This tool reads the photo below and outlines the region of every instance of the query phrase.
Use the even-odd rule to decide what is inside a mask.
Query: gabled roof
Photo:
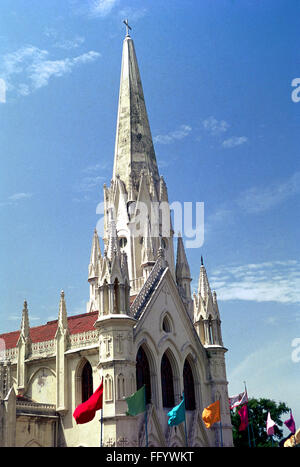
[[[94,329],[94,324],[97,319],[98,315],[98,310],[93,312],[76,315],[68,317],[68,325],[70,335],[84,332],[89,331]],[[55,321],[50,321],[43,325],[38,326],[30,328],[30,338],[33,343],[46,341],[54,339],[58,324],[58,320],[53,320]],[[0,339],[4,340],[6,349],[10,349],[16,347],[20,334],[20,330],[12,332],[3,334],[0,335]]]

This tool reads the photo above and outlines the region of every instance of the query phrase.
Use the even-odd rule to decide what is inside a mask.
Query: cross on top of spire
[[[126,36],[129,36],[129,30],[133,30],[132,29],[129,25],[128,23],[128,19],[124,20],[123,22],[126,26]]]

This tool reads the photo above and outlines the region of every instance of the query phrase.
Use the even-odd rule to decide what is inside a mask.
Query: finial
[[[203,256],[201,254],[201,266],[203,266]]]
[[[64,298],[65,294],[64,296],[64,292],[62,289],[60,294],[61,298]]]
[[[123,22],[126,26],[126,37],[131,35],[129,35],[129,30],[133,30],[132,29],[129,25],[128,23],[128,19],[124,20]]]
[[[23,304],[24,308],[25,309],[27,310],[27,302],[28,301],[24,300],[24,306]]]

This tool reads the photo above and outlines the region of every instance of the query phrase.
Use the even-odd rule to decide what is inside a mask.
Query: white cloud
[[[295,195],[300,193],[300,172],[296,172],[290,177],[283,181],[271,184],[267,186],[254,187],[249,189],[242,193],[238,201],[238,205],[245,211],[252,213],[257,213],[265,211],[273,207]]]
[[[158,135],[154,137],[154,143],[166,144],[170,144],[177,140],[180,140],[188,136],[192,130],[192,128],[188,125],[184,124],[179,127],[180,128],[176,130],[164,135]]]
[[[89,5],[89,12],[91,16],[96,17],[104,17],[110,14],[114,7],[118,4],[119,0],[90,0]]]
[[[100,182],[101,184],[105,179],[105,177],[103,176],[99,176],[95,175],[97,176],[84,177],[79,187],[79,191],[91,191],[93,188],[98,187],[100,186]]]
[[[102,171],[107,170],[110,166],[110,164],[106,161],[107,162],[98,163],[91,165],[88,166],[83,169],[82,172],[86,174],[94,174],[100,171]]]
[[[8,197],[9,200],[16,201],[23,199],[27,199],[32,197],[32,193],[31,193],[19,192],[21,193],[16,193]]]
[[[79,64],[87,63],[93,61],[101,55],[93,51],[89,52],[81,55],[74,58],[67,58],[60,60],[45,60],[32,64],[29,68],[29,77],[32,82],[35,89],[37,89],[48,84],[49,79],[54,76],[59,77],[71,72],[74,67]]]
[[[31,193],[19,192],[11,195],[5,200],[0,202],[0,207],[7,206],[13,206],[18,204],[18,200],[19,201],[32,198],[33,194]]]
[[[18,94],[24,96],[28,95],[35,90],[47,85],[51,77],[60,77],[71,72],[77,66],[94,61],[101,56],[99,53],[94,51],[90,51],[75,57],[56,60],[49,60],[49,51],[40,49],[34,46],[30,46],[23,47],[12,53],[8,53],[3,56],[2,63],[0,71],[7,84],[7,91],[14,91]]]
[[[238,136],[240,137],[233,136],[235,137],[231,137],[223,141],[222,146],[225,148],[232,148],[244,144],[248,141],[248,137],[244,136]]]
[[[224,120],[218,120],[213,116],[211,116],[201,122],[205,130],[207,130],[210,134],[214,135],[218,135],[223,133],[227,131],[230,126],[229,123]]]
[[[82,36],[76,36],[71,39],[66,39],[65,37],[61,37],[60,33],[54,29],[52,28],[46,27],[44,33],[46,37],[55,41],[53,45],[55,47],[60,48],[66,50],[71,50],[79,47],[85,42],[85,38]]]
[[[219,300],[243,300],[259,302],[298,303],[300,303],[300,262],[296,260],[289,260],[285,261],[280,261],[266,262],[254,264],[247,264],[239,266],[227,266],[221,267],[213,272],[211,279],[211,284],[213,288],[217,290]]]
[[[125,7],[125,8],[119,11],[119,16],[124,19],[125,18],[130,18],[129,23],[132,22],[136,21],[144,17],[147,13],[147,9],[145,8],[134,9],[130,7]]]

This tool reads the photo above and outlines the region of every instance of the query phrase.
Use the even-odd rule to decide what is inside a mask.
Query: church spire
[[[125,183],[127,191],[130,183],[137,187],[140,174],[142,170],[145,170],[147,175],[151,174],[155,182],[159,183],[159,175],[149,122],[146,109],[141,79],[140,75],[133,41],[128,32],[129,25],[126,19],[127,34],[124,40],[123,46],[121,72],[117,124],[114,161],[113,180],[119,175],[121,180]]]
[[[30,331],[29,320],[28,309],[27,305],[27,301],[24,301],[23,309],[22,311],[21,328],[20,332],[22,336],[26,339],[29,338]]]
[[[96,229],[95,228],[92,241],[92,245],[91,252],[89,267],[89,279],[93,278],[98,277],[99,273],[99,263],[101,259],[101,252],[98,234]]]
[[[65,298],[65,295],[63,289],[60,294],[59,312],[58,317],[58,327],[64,330],[67,329],[68,325],[67,314]]]
[[[198,294],[204,299],[202,300],[207,300],[210,295],[211,297],[211,290],[209,282],[207,275],[206,269],[203,263],[203,258],[201,255],[201,264],[199,277],[198,286]]]
[[[181,282],[183,280],[188,279],[186,280],[191,280],[190,268],[189,267],[186,255],[182,237],[180,233],[179,233],[178,237],[177,248],[176,270],[176,277],[177,283]]]
[[[203,345],[207,346],[214,345],[223,346],[221,328],[221,324],[217,300],[216,292],[211,290],[205,266],[204,267],[202,255],[201,258],[201,263],[197,294],[194,294],[194,325]]]
[[[178,236],[177,247],[176,268],[175,273],[177,286],[181,297],[186,306],[188,312],[192,316],[192,309],[191,288],[190,284],[192,279],[191,278],[190,270],[185,251],[183,240],[181,235],[179,232]]]

